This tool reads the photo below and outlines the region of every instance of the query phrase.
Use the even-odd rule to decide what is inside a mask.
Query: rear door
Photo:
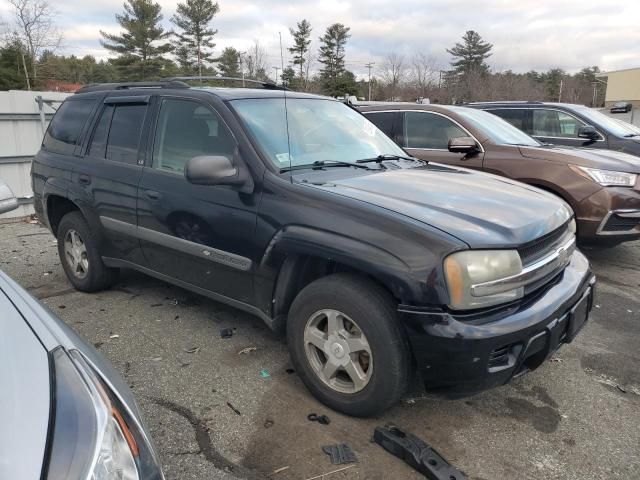
[[[254,245],[252,239],[255,233],[258,192],[243,193],[228,185],[195,185],[187,182],[184,173],[185,165],[190,158],[203,155],[225,155],[235,163],[240,162],[237,141],[218,111],[210,105],[194,98],[158,96],[158,107],[153,136],[150,140],[148,148],[152,153],[141,180],[138,197],[138,224],[142,247],[151,269],[157,272],[221,295],[244,302],[252,301],[252,256]]]
[[[434,112],[416,110],[403,112],[403,117],[401,123],[401,144],[410,155],[421,159],[469,168],[482,169],[484,154],[483,150],[476,154],[469,156],[457,153],[453,153],[448,150],[448,143],[450,139],[460,137],[474,137],[464,127],[446,115]],[[476,140],[481,151],[482,145]]]
[[[99,111],[86,147],[84,157],[76,166],[73,173],[73,182],[78,184],[83,193],[82,200],[91,214],[92,220],[98,220],[103,227],[108,241],[103,245],[103,255],[126,260],[139,264],[145,264],[135,232],[137,219],[136,218],[137,188],[141,177],[144,160],[144,150],[141,146],[147,134],[145,119],[147,115],[149,96],[128,96],[105,99]]]

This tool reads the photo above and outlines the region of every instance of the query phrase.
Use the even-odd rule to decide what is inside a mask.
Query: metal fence
[[[57,92],[13,91],[2,91],[0,95],[0,178],[9,185],[19,200],[20,205],[18,209],[0,216],[0,220],[8,218],[23,217],[33,213],[33,204],[29,172],[32,159],[39,149],[44,132],[57,106],[70,94]]]

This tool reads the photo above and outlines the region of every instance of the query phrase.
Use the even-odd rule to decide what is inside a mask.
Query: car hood
[[[498,176],[440,165],[431,163],[428,167],[392,170],[312,185],[318,188],[385,208],[432,226],[458,238],[473,248],[498,248],[511,247],[531,241],[555,229],[566,222],[571,216],[570,210],[563,201],[539,189]]]
[[[594,168],[627,172],[632,173],[640,173],[640,158],[636,156],[622,152],[612,150],[583,148],[577,148],[556,146],[542,147],[523,147],[520,148],[521,153],[524,157],[538,159],[557,161]]]
[[[2,313],[0,341],[0,383],[2,390],[0,394],[0,469],[0,479],[31,479],[40,478],[45,453],[50,412],[50,374],[48,354],[47,350],[30,328],[24,317],[20,314],[2,288],[0,288],[0,309]]]

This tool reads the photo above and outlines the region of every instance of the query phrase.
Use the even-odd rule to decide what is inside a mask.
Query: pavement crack
[[[190,423],[194,430],[197,443],[201,454],[218,469],[229,471],[235,474],[239,474],[248,479],[257,479],[263,478],[254,472],[234,463],[229,460],[216,450],[211,441],[209,434],[209,430],[205,423],[195,415],[195,413],[188,408],[166,399],[147,396],[147,398],[156,404],[173,412],[181,416]]]

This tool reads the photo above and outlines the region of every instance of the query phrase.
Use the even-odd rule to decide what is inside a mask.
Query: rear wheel
[[[287,333],[289,348],[294,365],[308,389],[321,401],[333,409],[355,416],[369,416],[382,412],[398,401],[407,388],[410,371],[409,347],[398,322],[395,301],[386,291],[372,281],[348,274],[336,274],[316,280],[301,291],[292,304],[287,323]]]
[[[76,289],[87,292],[97,291],[111,286],[117,280],[118,269],[109,268],[105,266],[99,253],[95,237],[90,230],[81,212],[75,211],[67,214],[61,220],[57,230],[58,250],[62,265],[69,280]]]

